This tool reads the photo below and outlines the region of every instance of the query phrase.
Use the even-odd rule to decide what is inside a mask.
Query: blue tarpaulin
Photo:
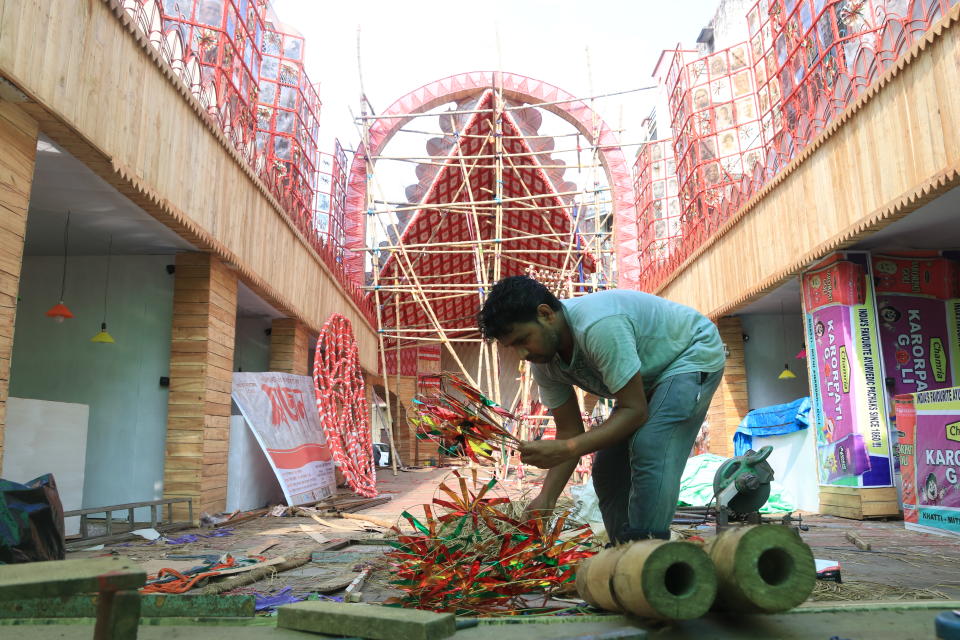
[[[749,412],[738,427],[733,437],[734,447],[734,455],[739,456],[744,454],[752,448],[753,437],[781,435],[790,433],[809,427],[810,400],[808,396],[789,403],[756,409]]]

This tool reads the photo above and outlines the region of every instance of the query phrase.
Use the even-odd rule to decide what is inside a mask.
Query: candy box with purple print
[[[900,457],[907,463],[903,467],[905,527],[935,533],[960,535],[960,386],[945,389],[928,391],[897,397],[898,427],[901,431]]]
[[[817,441],[820,484],[855,487],[883,487],[892,485],[892,464],[879,344],[877,338],[876,317],[868,254],[861,252],[842,252],[839,259],[857,266],[842,272],[864,281],[855,283],[831,282],[833,288],[864,291],[860,304],[828,303],[812,308],[805,305],[817,298],[805,289],[814,283],[813,278],[802,279],[811,399]],[[838,257],[834,256],[824,262],[835,263]],[[811,267],[811,272],[820,269],[822,264]]]
[[[951,350],[952,335],[949,325],[948,309],[953,306],[947,301],[923,296],[878,293],[877,297],[879,329],[879,335],[888,388],[894,396],[955,386]]]

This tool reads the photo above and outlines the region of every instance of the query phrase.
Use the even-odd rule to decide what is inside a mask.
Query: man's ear
[[[538,319],[542,319],[549,323],[553,321],[556,314],[556,311],[546,304],[540,304],[537,308],[537,315]]]

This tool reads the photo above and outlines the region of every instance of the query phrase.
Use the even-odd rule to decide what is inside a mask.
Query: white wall
[[[264,332],[271,327],[272,322],[270,318],[262,316],[251,317],[238,315],[236,323],[234,361],[234,371],[255,372],[261,372],[268,371],[270,356],[270,337]]]
[[[228,461],[228,481],[226,503],[226,512],[238,510],[248,511],[269,505],[286,504],[282,489],[270,464],[245,419],[242,415],[232,415],[231,421],[230,439]]]
[[[116,344],[96,344],[89,340],[100,329],[104,302],[105,256],[75,256],[68,259],[65,303],[77,317],[58,324],[43,314],[59,300],[62,257],[26,256],[23,261],[12,358],[10,396],[89,405],[83,507],[92,507],[162,498],[162,487],[168,392],[159,382],[160,376],[168,376],[174,277],[166,272],[165,265],[173,263],[173,256],[116,256],[112,257],[107,314],[108,329]],[[84,447],[79,433],[66,433],[62,436],[78,448]]]
[[[795,357],[802,347],[804,342],[802,318],[799,313],[793,314],[754,314],[740,316],[744,334],[749,337],[744,346],[749,405],[750,409],[759,408],[789,402],[809,395],[806,361]],[[789,364],[790,369],[797,377],[793,379],[783,380],[777,379],[785,364]]]
[[[4,429],[3,477],[14,482],[25,483],[45,474],[52,472],[64,512],[82,508],[89,409],[86,405],[9,397],[6,406],[6,417]],[[80,517],[73,517],[65,520],[66,535],[79,533]]]

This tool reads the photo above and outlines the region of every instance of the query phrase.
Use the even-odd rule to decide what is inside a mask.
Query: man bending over
[[[531,362],[534,379],[539,387],[541,401],[552,411],[558,439],[521,442],[520,447],[522,462],[549,470],[540,493],[527,507],[530,516],[551,511],[581,457],[596,451],[592,475],[606,530],[613,543],[652,537],[667,539],[677,501],[682,472],[723,372],[725,356],[719,333],[711,321],[693,309],[655,296],[630,290],[607,290],[560,302],[544,285],[526,276],[512,276],[495,283],[477,318],[483,336],[515,351],[521,359]],[[604,424],[585,432],[573,385],[601,397],[615,400],[615,408]]]

